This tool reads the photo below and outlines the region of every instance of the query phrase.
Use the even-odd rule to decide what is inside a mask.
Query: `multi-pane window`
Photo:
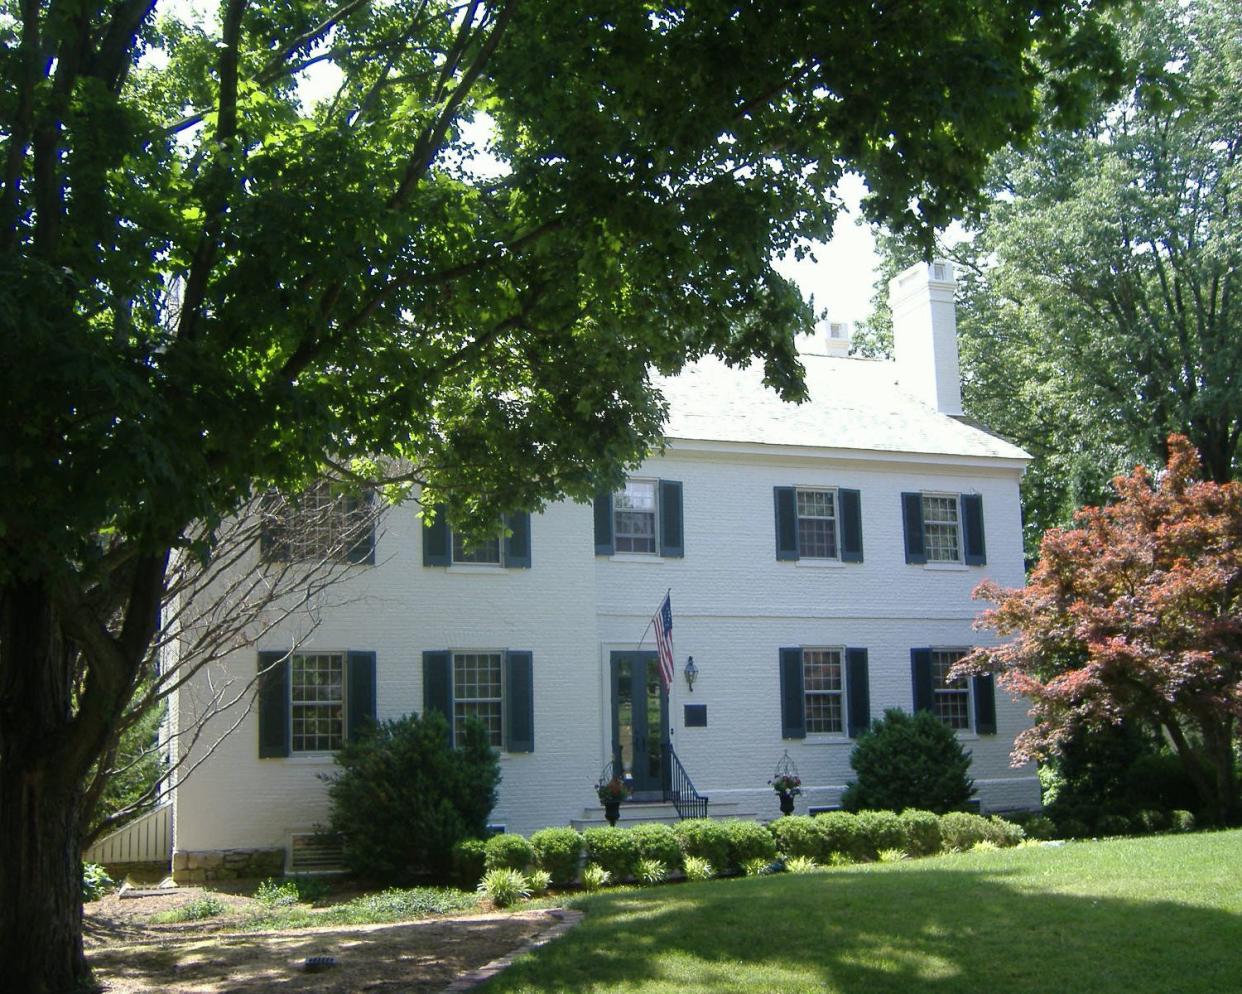
[[[959,562],[961,558],[960,552],[959,501],[956,495],[923,494],[922,498],[925,553],[928,562]]]
[[[503,745],[502,712],[502,653],[455,653],[453,657],[453,709],[454,743],[460,746],[463,742],[464,726],[467,719],[476,717],[487,730],[491,745],[498,748]]]
[[[797,489],[796,495],[798,526],[798,553],[801,558],[821,558],[834,559],[838,557],[837,522],[835,492],[830,490]]]
[[[467,563],[501,565],[501,539],[497,537],[470,544],[465,541],[462,535],[454,532],[452,538],[453,551],[452,556],[454,563]]]
[[[314,654],[294,655],[291,659],[291,751],[296,752],[316,752],[337,750],[341,747],[344,735],[344,660],[341,654]]]
[[[657,485],[656,481],[628,480],[624,490],[614,495],[613,503],[615,551],[619,553],[657,553]]]
[[[949,679],[949,670],[966,655],[966,650],[931,650],[931,667],[934,713],[947,726],[956,730],[970,730],[970,692],[967,678]]]
[[[318,561],[348,562],[358,560],[353,556],[361,543],[369,543],[374,511],[370,497],[343,492],[329,481],[319,481],[297,497],[287,498],[274,494],[265,499],[262,511],[262,555],[266,560],[287,562]]]
[[[804,648],[802,652],[806,732],[811,733],[839,733],[844,730],[843,717],[843,651],[838,648]]]

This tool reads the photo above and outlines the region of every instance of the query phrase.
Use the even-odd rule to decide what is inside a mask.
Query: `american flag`
[[[670,689],[673,680],[674,670],[672,635],[673,624],[671,610],[670,593],[667,592],[653,619],[658,653],[660,677],[666,691]]]

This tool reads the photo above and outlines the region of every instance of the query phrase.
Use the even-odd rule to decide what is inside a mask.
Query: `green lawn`
[[[818,994],[909,994],[913,992],[1069,994],[1192,994],[1242,991],[1242,832],[1232,832],[1070,844],[947,856],[904,863],[847,867],[816,875],[749,878],[617,892],[583,900],[587,919],[565,938],[527,956],[483,988],[485,994],[505,992],[814,992]]]

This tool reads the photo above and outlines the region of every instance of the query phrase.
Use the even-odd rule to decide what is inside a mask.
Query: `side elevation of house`
[[[345,584],[263,633],[256,650],[236,651],[184,688],[175,704],[176,724],[184,732],[226,683],[242,688],[264,670],[253,706],[244,716],[221,714],[197,740],[201,762],[175,790],[174,868],[186,880],[280,864],[294,870],[312,865],[310,835],[329,815],[322,776],[333,771],[333,752],[361,723],[436,708],[458,725],[469,715],[483,720],[500,752],[503,781],[492,822],[516,833],[601,818],[592,787],[611,763],[652,806],[626,805],[623,817],[678,817],[668,798],[707,797],[709,814],[768,818],[778,813],[769,780],[782,760],[795,764],[804,786],[798,810],[835,807],[849,779],[853,739],[887,708],[931,709],[955,730],[973,756],[972,771],[984,811],[1038,807],[1035,769],[1009,766],[1013,737],[1028,724],[1025,707],[983,679],[949,682],[947,668],[978,640],[971,590],[986,577],[1011,586],[1024,582],[1018,481],[1029,457],[1018,448],[966,422],[961,415],[950,267],[938,262],[914,267],[893,281],[896,362],[847,358],[848,342],[829,337],[806,350],[809,403],[787,405],[761,386],[759,373],[704,361],[662,385],[670,404],[666,449],[633,473],[624,489],[587,505],[564,503],[509,521],[510,535],[469,549],[442,522],[426,525],[414,503],[387,509]],[[659,681],[649,620],[670,593],[676,673],[669,689]],[[220,729],[238,726],[204,757]]]

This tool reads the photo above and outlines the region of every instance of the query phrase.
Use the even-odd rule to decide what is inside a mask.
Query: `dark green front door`
[[[668,699],[658,674],[657,652],[652,651],[612,652],[611,659],[613,751],[615,764],[632,778],[632,786],[636,795],[661,792],[664,786],[665,746],[668,740]]]

